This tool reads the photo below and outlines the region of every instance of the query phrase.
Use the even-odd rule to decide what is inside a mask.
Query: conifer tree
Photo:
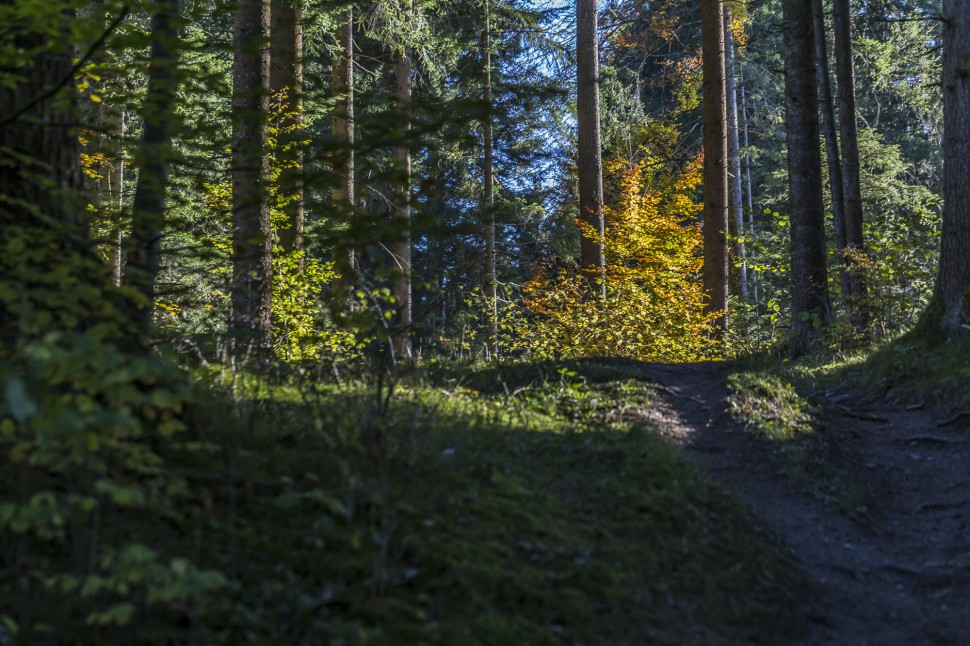
[[[172,151],[172,129],[178,81],[176,71],[179,42],[177,18],[177,0],[155,0],[156,8],[151,22],[152,40],[148,87],[143,110],[144,125],[141,145],[138,155],[139,172],[132,209],[132,233],[126,249],[127,263],[125,270],[125,282],[137,290],[142,298],[136,309],[142,333],[147,337],[152,327],[155,296],[155,283],[161,262],[161,244],[165,223],[165,202]]]
[[[577,69],[578,173],[579,195],[579,220],[583,225],[580,249],[580,263],[589,286],[590,294],[603,298],[606,293],[605,275],[606,263],[603,243],[604,231],[604,208],[600,122],[600,88],[598,50],[597,9],[595,0],[577,0],[577,40],[576,59]]]
[[[851,254],[844,259],[847,264],[846,278],[847,296],[854,324],[860,328],[866,326],[866,315],[859,302],[867,290],[858,267],[858,255],[864,251],[863,230],[863,209],[860,178],[860,161],[858,141],[854,70],[852,56],[851,22],[849,0],[833,0],[834,49],[836,65],[842,162],[843,191],[846,247]]]
[[[942,13],[944,25],[943,78],[945,126],[944,153],[944,208],[941,251],[938,278],[933,301],[927,313],[930,324],[948,334],[965,332],[970,324],[970,191],[970,166],[967,162],[970,157],[970,59],[970,4],[960,0],[944,0]]]
[[[255,334],[257,345],[268,345],[271,328],[272,271],[271,255],[272,242],[270,225],[268,142],[269,58],[268,41],[270,25],[270,6],[268,0],[236,0],[234,19],[232,158],[232,206],[233,224],[232,241],[231,330]]]
[[[715,322],[716,334],[722,334],[727,331],[728,266],[728,171],[726,87],[725,76],[725,40],[723,0],[703,0],[701,5],[703,78],[704,166],[704,286],[709,299],[707,303],[708,312],[722,312]]]
[[[821,159],[819,144],[819,123],[815,66],[815,36],[812,6],[803,0],[785,0],[783,7],[783,28],[785,59],[785,105],[790,195],[792,323],[791,352],[796,355],[809,351],[815,343],[818,327],[828,321],[829,314],[822,192]]]

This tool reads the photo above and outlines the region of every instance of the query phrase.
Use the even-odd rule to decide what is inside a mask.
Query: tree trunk
[[[811,3],[803,0],[785,0],[783,6],[783,22],[785,61],[785,97],[790,197],[792,297],[792,333],[790,349],[795,356],[808,352],[814,345],[818,327],[828,321],[829,315],[825,248],[817,85],[815,66],[814,20]]]
[[[124,109],[106,100],[96,103],[89,98],[81,104],[86,106],[85,117],[99,127],[96,148],[102,159],[98,170],[99,178],[96,186],[92,187],[92,199],[100,216],[108,225],[106,250],[112,281],[115,286],[121,286],[123,259],[123,233]],[[91,55],[91,62],[99,67],[99,80],[91,83],[91,92],[104,98],[107,91],[115,84],[117,71],[111,63],[117,63],[109,53],[113,44],[109,38],[103,48]],[[94,0],[84,12],[92,22],[105,27],[109,27],[109,17],[103,0]]]
[[[486,347],[489,358],[495,359],[499,358],[497,325],[498,317],[497,307],[496,240],[494,201],[493,120],[492,109],[491,25],[489,4],[486,0],[485,13],[485,24],[482,44],[485,115],[483,126],[483,164],[484,168],[483,189],[483,209],[485,218],[484,229],[485,251],[485,283],[488,314]]]
[[[355,267],[355,246],[352,241],[354,225],[353,220],[355,193],[355,154],[353,149],[354,137],[354,86],[353,53],[354,43],[353,8],[347,7],[345,21],[338,27],[337,39],[339,51],[335,53],[333,67],[333,90],[336,102],[332,120],[333,133],[338,145],[333,158],[333,166],[338,179],[332,191],[333,205],[337,217],[347,222],[349,231],[346,239],[336,246],[335,261],[338,276],[335,282],[335,303],[343,303],[346,291],[354,282],[352,277]]]
[[[844,265],[846,248],[844,187],[834,107],[829,70],[824,21],[823,0],[813,0],[813,18],[816,36],[815,41],[817,70],[822,128],[824,135],[829,173],[834,227],[837,249],[839,253],[842,293],[844,299],[848,292],[847,273]]]
[[[739,264],[739,272],[738,281],[742,295],[746,300],[749,295],[748,272],[745,244],[743,239],[745,227],[742,186],[736,72],[736,56],[733,32],[731,28],[732,19],[731,10],[725,7],[725,50],[726,96],[729,172],[728,200],[729,210],[729,220],[734,234],[739,240],[736,247]]]
[[[63,82],[71,76],[73,53],[66,44],[62,47],[48,45],[47,34],[19,34],[10,45],[22,51],[41,50],[27,65],[14,71],[21,82],[13,86],[0,86],[0,196],[0,216],[4,227],[12,225],[54,230],[66,248],[76,249],[89,246],[87,222],[77,215],[85,211],[80,204],[83,179],[78,138],[72,126],[75,122],[73,84]],[[49,97],[43,98],[47,92],[55,92]]]
[[[126,249],[128,261],[125,268],[125,282],[138,291],[142,299],[137,303],[135,317],[146,340],[150,337],[153,319],[155,295],[155,282],[161,262],[161,245],[165,216],[165,199],[172,148],[171,128],[175,105],[177,86],[177,68],[179,43],[176,0],[155,0],[156,6],[151,25],[152,40],[147,93],[144,102],[143,116],[144,122],[142,141],[138,154],[138,176],[132,210],[132,233]]]
[[[4,242],[5,253],[0,256],[0,267],[7,292],[0,297],[0,342],[8,352],[26,336],[46,334],[50,329],[33,327],[39,320],[26,290],[39,288],[41,309],[55,310],[53,325],[71,327],[55,311],[61,309],[76,317],[92,299],[77,290],[79,285],[101,287],[100,276],[92,278],[91,271],[104,266],[94,259],[86,218],[78,216],[86,211],[80,147],[75,128],[75,87],[71,77],[72,55],[67,24],[51,25],[50,33],[19,33],[10,39],[9,46],[27,54],[20,67],[9,68],[11,84],[0,84],[0,237]],[[80,301],[68,300],[60,306],[44,294],[60,297],[68,291]],[[15,239],[37,241],[36,247],[24,245],[18,253],[11,244]],[[26,614],[16,618],[30,626],[30,619]]]
[[[276,158],[280,171],[278,182],[281,194],[285,196],[283,210],[287,217],[288,226],[278,232],[280,246],[284,252],[299,252],[303,250],[304,210],[304,188],[303,183],[304,163],[303,134],[300,129],[303,118],[302,94],[303,90],[303,52],[302,7],[300,0],[271,0],[271,20],[270,91],[274,101],[274,109],[283,110],[279,124],[281,134],[278,138],[276,153]]]
[[[254,335],[256,346],[268,346],[270,341],[272,281],[270,210],[268,189],[269,167],[267,152],[268,129],[267,124],[269,84],[269,51],[267,47],[270,22],[270,8],[267,0],[236,0],[234,23],[235,51],[233,70],[233,118],[232,149],[233,237],[231,301],[231,328],[237,332],[247,332]]]
[[[577,0],[577,88],[578,158],[579,220],[585,224],[587,229],[581,237],[580,266],[586,278],[590,295],[605,298],[606,293],[605,258],[603,242],[605,232],[599,106],[599,78],[597,12],[595,0]]]
[[[410,196],[410,181],[411,165],[409,143],[410,138],[411,80],[411,60],[405,51],[397,55],[395,67],[396,97],[399,122],[399,140],[394,151],[393,161],[396,179],[395,198],[396,237],[392,250],[397,269],[393,290],[397,313],[392,341],[395,357],[411,357],[410,330],[412,322],[410,229],[411,225]]]
[[[944,176],[943,187],[944,205],[941,252],[938,279],[933,301],[928,311],[929,324],[948,335],[966,331],[970,322],[970,165],[967,161],[970,157],[970,4],[962,0],[944,0],[942,12],[944,28],[943,39],[944,139]]]
[[[835,55],[840,124],[843,184],[844,192],[846,249],[858,255],[864,251],[863,232],[863,213],[860,182],[860,164],[857,135],[857,121],[855,99],[849,0],[833,0],[834,51]],[[857,258],[850,255],[845,260],[847,268],[846,294],[854,325],[863,329],[868,323],[861,299],[865,296],[866,289],[858,267]]]
[[[116,107],[104,105],[100,115],[100,127],[103,132],[99,149],[105,160],[102,166],[97,198],[99,210],[110,222],[108,246],[108,263],[112,273],[113,285],[120,286],[122,281],[123,255],[123,225],[124,188],[123,184],[124,170],[124,113]]]
[[[719,313],[714,323],[716,335],[723,336],[727,329],[728,267],[728,250],[727,235],[729,226],[728,205],[727,128],[724,20],[723,0],[701,0],[703,100],[703,125],[704,164],[703,173],[704,216],[704,285],[707,298],[705,311]]]
[[[747,217],[749,234],[753,237],[755,233],[753,189],[751,167],[751,160],[749,151],[749,137],[745,87],[742,79],[740,84],[741,98],[741,114],[743,123],[745,156],[744,154],[744,170],[746,179],[747,205]],[[758,274],[756,270],[751,272],[751,283],[753,299],[756,305],[760,303],[759,296]]]

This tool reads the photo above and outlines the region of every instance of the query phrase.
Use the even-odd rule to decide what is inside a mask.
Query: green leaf
[[[38,407],[29,396],[24,385],[23,381],[16,377],[7,381],[5,391],[6,403],[12,417],[19,422],[23,422],[38,412]]]

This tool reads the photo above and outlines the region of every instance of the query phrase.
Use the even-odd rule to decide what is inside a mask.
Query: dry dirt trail
[[[791,643],[874,645],[905,644],[970,644],[970,416],[947,417],[939,413],[869,403],[849,392],[830,392],[822,403],[831,421],[850,431],[849,450],[873,496],[863,520],[855,521],[805,492],[777,473],[765,444],[731,418],[726,402],[729,365],[648,366],[647,374],[662,386],[660,402],[648,413],[666,436],[686,447],[715,477],[741,496],[790,549],[792,561],[813,583],[810,598],[797,598],[810,630],[792,637]]]

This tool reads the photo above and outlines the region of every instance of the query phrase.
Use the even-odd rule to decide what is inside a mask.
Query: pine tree
[[[728,246],[727,237],[729,226],[728,210],[727,119],[725,71],[725,40],[723,0],[703,0],[701,6],[703,86],[704,158],[704,286],[708,295],[707,312],[721,312],[715,322],[715,330],[722,335],[727,331],[728,265]]]
[[[577,76],[578,165],[579,203],[579,220],[583,225],[581,233],[580,260],[591,294],[603,298],[606,293],[605,273],[606,265],[603,243],[604,230],[602,162],[600,116],[597,11],[595,0],[577,0],[577,45],[576,54]]]
[[[818,327],[828,321],[829,315],[822,192],[821,157],[819,146],[819,130],[814,21],[811,3],[800,0],[785,0],[783,7],[783,24],[785,59],[785,104],[790,194],[792,306],[792,325],[791,352],[796,355],[809,351],[814,346]]]
[[[268,0],[236,0],[234,19],[235,52],[233,65],[232,202],[233,221],[231,307],[231,328],[237,332],[248,332],[255,335],[257,345],[267,345],[270,339],[271,323],[272,281],[270,208],[268,187],[269,179],[268,141],[269,53],[267,46],[270,22],[270,6]]]
[[[970,4],[960,0],[944,0],[942,13],[944,25],[943,76],[945,124],[944,155],[944,209],[939,273],[933,302],[927,313],[930,324],[948,334],[967,331],[970,320],[970,191],[970,166],[967,162],[970,157],[970,57]]]

